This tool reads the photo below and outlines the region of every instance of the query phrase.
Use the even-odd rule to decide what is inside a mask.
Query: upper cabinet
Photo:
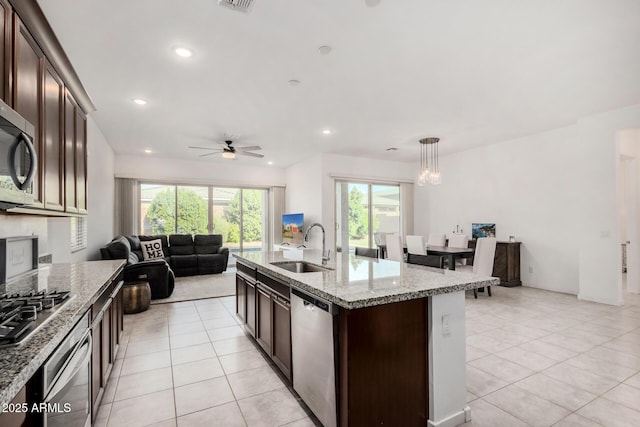
[[[12,42],[12,27],[13,13],[11,7],[6,0],[0,0],[0,98],[6,103],[10,105],[13,103],[10,95],[10,88]]]
[[[45,60],[42,52],[22,22],[15,14],[14,26],[13,65],[13,108],[34,126],[33,144],[38,157],[38,172],[34,178],[34,207],[44,208],[43,185],[44,177],[42,147],[42,128],[43,72]]]
[[[44,18],[39,18],[37,3],[31,0],[14,4],[15,11],[6,0],[0,0],[0,94],[5,101],[34,126],[33,142],[38,158],[37,173],[34,179],[34,204],[21,212],[58,215],[66,213],[75,215],[87,213],[87,144],[86,116],[80,105],[92,105],[69,63]],[[83,104],[79,104],[72,94],[74,90],[78,93]],[[27,27],[29,22],[34,26],[31,32]],[[24,21],[17,13],[24,14]],[[69,86],[64,76],[69,77]]]
[[[64,210],[64,143],[63,138],[64,84],[48,61],[45,66],[44,79],[44,106],[43,110],[44,118],[42,161],[44,180],[44,200],[46,209],[61,211]]]

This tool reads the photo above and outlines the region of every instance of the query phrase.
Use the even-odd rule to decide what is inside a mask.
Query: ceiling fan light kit
[[[262,158],[265,156],[258,153],[254,153],[251,151],[261,150],[261,146],[242,146],[238,147],[234,146],[232,140],[227,139],[223,142],[216,142],[223,147],[222,148],[189,146],[190,149],[205,150],[211,151],[200,155],[199,157],[209,156],[215,154],[222,154],[222,157],[228,159],[235,159],[237,155],[240,155],[252,157]]]

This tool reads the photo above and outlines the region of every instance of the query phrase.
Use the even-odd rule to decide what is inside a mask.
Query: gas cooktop
[[[73,298],[69,291],[31,291],[23,293],[5,294],[0,295],[0,348],[17,345],[26,339],[55,314],[58,308]]]

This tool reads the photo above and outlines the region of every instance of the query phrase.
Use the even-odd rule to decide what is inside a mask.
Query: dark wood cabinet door
[[[256,284],[246,281],[246,327],[249,332],[255,337],[256,333]]]
[[[111,314],[112,307],[112,303],[109,303],[104,312],[102,331],[101,338],[102,368],[101,372],[102,376],[102,385],[105,386],[108,380],[113,360],[111,359],[112,351],[112,312]]]
[[[87,148],[86,125],[86,118],[80,109],[81,108],[76,108],[76,113],[75,124],[76,128],[75,135],[76,139],[75,148],[76,176],[76,197],[78,212],[81,213],[87,213]]]
[[[92,400],[92,408],[99,408],[99,399],[101,399],[103,389],[102,384],[102,321],[100,321],[95,323],[92,329],[92,357],[91,380],[92,394],[91,392]],[[97,411],[94,411],[92,415],[94,420],[97,414]]]
[[[12,17],[13,15],[12,8],[6,0],[0,0],[0,98],[6,103],[12,105],[10,82],[11,84],[12,44]]]
[[[272,346],[272,359],[288,379],[292,381],[291,348],[291,327],[290,306],[289,302],[279,297],[272,297],[272,304],[273,333]]]
[[[236,275],[236,313],[239,318],[246,322],[246,283],[245,279],[238,275]]]
[[[76,112],[77,106],[73,98],[67,90],[65,93],[64,114],[64,190],[65,211],[74,213],[78,211],[76,199],[76,135]]]
[[[46,209],[60,211],[64,210],[64,186],[63,125],[62,114],[64,110],[64,84],[48,61],[45,66],[44,79],[44,101],[43,114],[44,118],[43,141],[43,158],[41,162],[43,166],[42,174],[44,178],[44,205]]]
[[[44,56],[22,22],[14,14],[14,41],[13,48],[14,52],[13,71],[13,106],[15,110],[34,126],[33,142],[38,158],[38,172],[34,180],[34,207],[43,207],[43,191],[42,133],[42,103]]]
[[[258,286],[257,291],[256,315],[257,319],[256,332],[255,336],[257,341],[264,350],[271,356],[272,324],[271,294],[267,291]]]

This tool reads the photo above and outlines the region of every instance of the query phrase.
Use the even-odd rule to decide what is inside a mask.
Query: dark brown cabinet
[[[43,197],[43,174],[41,125],[42,119],[43,80],[45,60],[42,52],[22,22],[14,14],[13,73],[13,108],[34,126],[33,144],[38,157],[38,172],[34,178],[34,207],[44,208]]]
[[[78,212],[76,197],[76,120],[76,112],[77,106],[71,94],[67,91],[65,93],[64,114],[64,190],[65,211],[73,213]]]
[[[520,259],[520,248],[521,242],[497,241],[492,276],[500,278],[500,285],[507,287],[521,286]],[[472,239],[469,243],[469,248],[475,248],[476,242]]]
[[[247,280],[245,281],[246,287],[246,315],[245,326],[252,336],[256,337],[256,305],[257,297],[256,284],[252,282]]]
[[[292,380],[290,293],[290,286],[253,268],[238,262],[236,280],[236,312],[239,318],[244,320],[245,327],[255,338],[257,342],[288,379]]]
[[[42,161],[43,169],[42,173],[44,186],[44,205],[45,209],[60,211],[64,210],[64,179],[63,132],[64,84],[48,61],[45,66],[44,77],[44,100],[43,113],[44,119]]]
[[[256,332],[255,336],[257,341],[267,354],[271,355],[272,321],[272,311],[271,292],[262,285],[258,283],[257,290],[257,319]]]
[[[287,300],[276,295],[272,295],[272,319],[273,323],[272,348],[272,358],[275,363],[289,380],[292,380],[291,348],[291,323],[290,304]]]
[[[11,79],[12,37],[12,22],[13,14],[10,4],[5,0],[0,0],[0,98],[6,103],[10,105],[12,104],[10,85]]]
[[[79,108],[76,108],[75,129],[75,158],[76,172],[75,176],[76,196],[76,204],[78,212],[85,214],[87,213],[87,145],[86,130],[86,117]]]
[[[111,282],[92,306],[92,318],[91,331],[93,343],[92,354],[91,384],[92,390],[92,419],[95,419],[103,394],[108,382],[112,367],[115,361],[123,327],[123,305],[122,282],[120,276]]]

